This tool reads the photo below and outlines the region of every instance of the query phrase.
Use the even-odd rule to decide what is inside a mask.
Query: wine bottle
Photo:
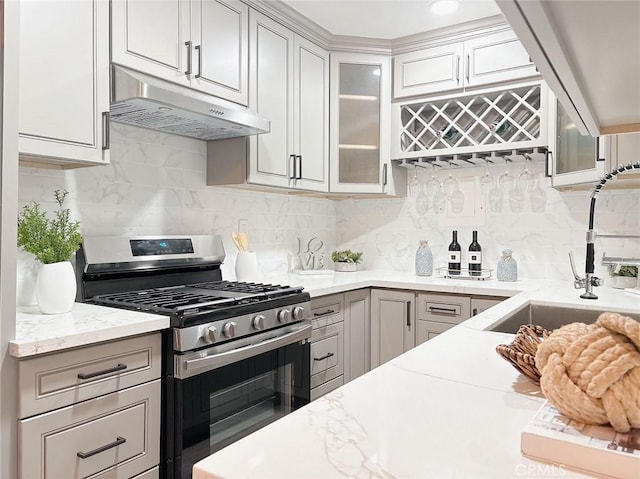
[[[472,242],[469,247],[469,254],[468,267],[470,276],[480,276],[481,272],[482,256],[481,247],[477,240],[477,231],[472,231],[473,237]]]
[[[448,269],[449,275],[460,275],[461,265],[461,248],[457,240],[457,231],[453,231],[453,238],[448,248],[449,256],[448,265]]]

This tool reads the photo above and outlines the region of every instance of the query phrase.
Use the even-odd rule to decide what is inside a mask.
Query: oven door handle
[[[305,324],[284,335],[263,341],[258,343],[215,354],[208,356],[191,359],[181,359],[182,367],[180,369],[175,376],[181,379],[200,373],[212,370],[282,347],[311,337],[312,326],[309,324]]]

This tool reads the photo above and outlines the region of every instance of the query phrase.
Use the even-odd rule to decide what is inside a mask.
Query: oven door
[[[175,357],[174,404],[174,413],[173,478],[191,478],[194,463],[310,402],[310,344],[311,326],[307,323],[298,323],[273,332],[263,333],[244,339]]]

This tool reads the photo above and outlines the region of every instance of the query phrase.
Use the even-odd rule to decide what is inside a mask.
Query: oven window
[[[266,353],[183,380],[176,381],[178,405],[181,411],[176,430],[176,456],[180,456],[180,478],[190,478],[193,464],[243,437],[280,418],[297,408],[309,402],[308,355],[309,345],[296,344]]]

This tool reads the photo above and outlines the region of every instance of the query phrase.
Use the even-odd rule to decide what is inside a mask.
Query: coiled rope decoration
[[[598,425],[609,423],[618,432],[627,432],[632,428],[640,428],[640,323],[630,318],[614,313],[602,313],[594,324],[573,323],[561,327],[540,343],[535,358],[536,367],[541,373],[540,386],[546,398],[564,415],[581,423]]]

